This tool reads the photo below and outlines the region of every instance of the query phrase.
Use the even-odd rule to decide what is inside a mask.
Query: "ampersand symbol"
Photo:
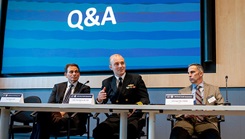
[[[101,24],[97,21],[99,20],[99,16],[95,16],[95,19],[94,16],[96,14],[97,10],[94,8],[90,8],[86,10],[86,16],[87,16],[84,20],[84,24],[89,27],[96,25],[98,26]],[[90,19],[91,22],[89,22]]]

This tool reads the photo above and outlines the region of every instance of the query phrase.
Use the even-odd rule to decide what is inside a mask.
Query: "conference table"
[[[142,110],[142,112],[147,112],[149,115],[148,139],[155,139],[155,120],[156,114],[183,114],[206,115],[230,115],[245,116],[245,106],[213,106],[203,105],[199,106],[195,105],[125,105],[103,104],[62,104],[40,103],[6,103],[0,102],[1,113],[0,118],[0,139],[8,139],[8,129],[10,117],[10,111],[13,110],[34,111],[51,112],[57,112],[61,111],[68,112],[89,112],[112,113],[120,113],[120,139],[127,139],[127,115],[129,111],[135,109]]]

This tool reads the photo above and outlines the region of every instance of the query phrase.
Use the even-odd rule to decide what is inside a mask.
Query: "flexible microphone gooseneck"
[[[85,84],[89,83],[89,80],[88,80],[82,85],[87,85]]]
[[[224,104],[225,105],[231,105],[231,103],[229,103],[228,98],[228,89],[227,88],[228,76],[225,76],[226,84],[226,100]]]
[[[89,83],[89,80],[88,80],[84,83],[83,84],[80,89],[79,92],[80,93],[83,87],[88,83]]]

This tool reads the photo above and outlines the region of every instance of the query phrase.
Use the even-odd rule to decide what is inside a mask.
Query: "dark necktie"
[[[119,93],[121,92],[122,88],[122,78],[120,76],[119,80],[118,89],[117,89]]]
[[[196,86],[196,95],[195,93],[196,99],[196,105],[202,105],[203,104],[202,99],[201,93],[200,90],[201,86]],[[203,116],[199,115],[197,116],[195,116],[197,121],[202,122],[204,118]]]
[[[123,78],[119,77],[119,83],[117,89],[117,94],[118,96],[116,101],[118,104],[119,100],[118,101],[122,88],[122,79]]]
[[[69,103],[69,98],[72,91],[72,87],[75,86],[71,84],[69,87],[69,88],[65,96],[65,100],[64,98],[63,103]]]

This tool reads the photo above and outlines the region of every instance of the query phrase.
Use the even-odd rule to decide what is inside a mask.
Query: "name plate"
[[[92,94],[72,94],[71,96],[70,94],[69,104],[95,104],[94,99],[94,95]]]
[[[194,95],[192,94],[166,94],[165,100],[165,104],[168,105],[194,105]]]
[[[23,94],[19,93],[3,93],[2,97],[1,98],[0,102],[4,102],[19,103],[24,103]]]

